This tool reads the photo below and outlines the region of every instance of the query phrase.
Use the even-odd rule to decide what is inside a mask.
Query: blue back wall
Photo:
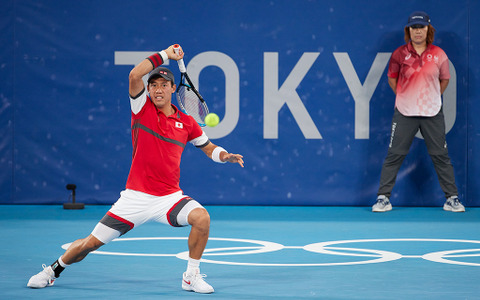
[[[387,151],[395,96],[387,84],[386,70],[391,53],[403,43],[403,28],[411,11],[423,10],[428,12],[436,29],[435,44],[443,48],[451,61],[452,80],[444,96],[448,143],[461,199],[468,206],[480,206],[478,179],[480,168],[479,121],[480,31],[480,5],[478,1],[403,1],[400,7],[397,1],[373,0],[367,5],[362,1],[273,0],[269,1],[118,1],[2,0],[0,16],[0,121],[2,128],[0,139],[0,204],[54,204],[68,201],[67,183],[77,184],[77,201],[89,204],[109,204],[116,201],[125,184],[131,161],[130,113],[128,93],[128,74],[132,67],[150,54],[164,49],[175,42],[183,45],[188,70],[213,112],[220,116],[221,122],[217,127],[205,129],[212,141],[232,152],[244,154],[245,166],[215,164],[194,146],[187,146],[183,156],[181,186],[186,193],[204,204],[241,205],[370,205],[375,201],[381,167]],[[394,205],[415,206],[438,206],[445,200],[423,141],[419,136],[414,142],[401,170],[391,199]],[[176,61],[169,64],[178,81],[179,73]]]

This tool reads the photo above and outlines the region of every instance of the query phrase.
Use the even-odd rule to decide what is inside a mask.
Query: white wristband
[[[159,52],[159,54],[162,58],[163,60],[163,64],[164,64],[169,61],[169,59],[167,53],[163,50]]]
[[[224,151],[228,153],[224,148],[218,146],[213,150],[212,155],[212,160],[218,163],[227,163],[225,162],[220,160],[220,153]]]

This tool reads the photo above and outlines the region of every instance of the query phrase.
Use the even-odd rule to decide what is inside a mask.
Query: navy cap
[[[431,21],[430,18],[427,13],[426,13],[422,11],[415,11],[409,16],[407,25],[405,26],[409,27],[415,25],[421,25],[426,26],[430,25]]]
[[[175,82],[173,73],[167,68],[163,67],[157,67],[149,73],[149,76],[147,81],[149,84],[151,80],[161,77],[173,83]]]

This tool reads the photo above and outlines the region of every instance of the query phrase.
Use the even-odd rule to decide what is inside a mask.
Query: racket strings
[[[204,124],[204,120],[207,114],[208,114],[208,110],[193,90],[193,89],[185,85],[180,85],[177,91],[177,99],[181,107],[185,112],[193,117],[197,122]]]

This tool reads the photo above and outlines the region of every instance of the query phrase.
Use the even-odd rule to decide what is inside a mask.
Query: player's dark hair
[[[427,45],[432,44],[434,40],[435,30],[433,26],[432,25],[428,25],[428,29],[426,41]],[[406,43],[409,43],[411,39],[410,31],[409,28],[411,28],[407,26],[404,28],[405,36],[404,34],[404,39]]]

